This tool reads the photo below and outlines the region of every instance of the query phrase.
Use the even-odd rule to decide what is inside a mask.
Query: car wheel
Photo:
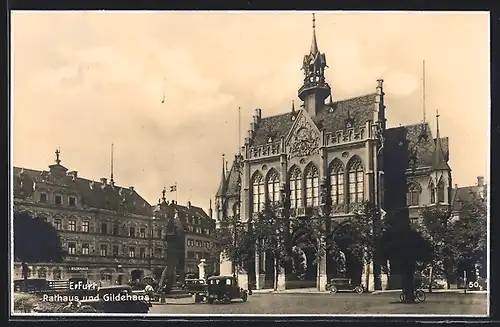
[[[243,302],[247,302],[248,298],[248,295],[245,291],[242,295],[242,298]]]
[[[359,294],[362,294],[364,291],[363,287],[359,286],[355,288],[355,292]]]
[[[337,293],[338,290],[335,286],[331,286],[330,291],[331,294],[333,294]]]

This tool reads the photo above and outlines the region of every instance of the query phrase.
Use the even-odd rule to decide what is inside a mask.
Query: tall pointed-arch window
[[[410,206],[416,206],[420,204],[420,198],[421,190],[422,192],[420,185],[417,183],[413,182],[408,185],[407,200],[407,205]]]
[[[332,205],[338,205],[344,203],[344,170],[342,164],[339,160],[335,160],[330,167],[330,183],[331,191],[330,189],[331,197],[331,201]]]
[[[268,199],[270,203],[277,203],[280,199],[280,184],[279,175],[276,170],[272,169],[269,173],[268,175],[267,182],[267,191]]]
[[[317,168],[311,164],[306,169],[306,206],[310,207],[319,206],[319,174]]]
[[[348,172],[349,170],[349,203],[360,203],[364,201],[364,172],[362,164],[360,159],[356,156],[350,161]]]
[[[302,173],[298,167],[294,167],[290,172],[289,178],[290,184],[290,196],[291,208],[297,208],[302,206]]]
[[[432,204],[436,203],[436,189],[433,182],[431,182],[429,186],[430,192],[430,203]]]
[[[437,201],[438,203],[442,203],[445,202],[444,196],[445,194],[445,190],[444,183],[441,179],[437,185]]]
[[[256,173],[253,177],[252,182],[252,204],[253,212],[256,213],[260,212],[263,209],[265,200],[264,189],[264,180],[261,174],[260,173]]]

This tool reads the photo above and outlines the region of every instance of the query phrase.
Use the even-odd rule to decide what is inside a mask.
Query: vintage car
[[[242,299],[245,303],[248,299],[248,291],[244,289],[239,287],[237,279],[233,276],[216,276],[207,278],[207,300],[209,304],[216,302],[230,303],[234,299]]]
[[[186,279],[184,285],[184,290],[194,297],[195,304],[196,303],[202,302],[204,298],[206,298],[207,289],[207,285],[204,279]]]
[[[87,305],[92,307],[101,312],[110,313],[148,313],[151,306],[149,299],[143,292],[133,292],[132,288],[128,285],[118,285],[114,286],[100,287],[97,291],[97,297],[84,299],[79,301],[79,305]]]
[[[330,280],[330,282],[326,285],[326,289],[331,293],[344,292],[355,292],[359,294],[363,293],[365,288],[361,285],[357,285],[352,283],[352,279],[348,278],[334,278]]]

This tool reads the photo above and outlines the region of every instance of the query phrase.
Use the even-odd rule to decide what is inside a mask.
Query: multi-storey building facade
[[[70,171],[61,164],[58,151],[56,151],[56,163],[49,166],[49,170],[40,171],[17,167],[13,167],[14,211],[27,211],[50,222],[59,231],[62,247],[68,253],[62,264],[32,264],[30,268],[30,276],[51,279],[67,279],[73,277],[85,277],[105,284],[114,283],[123,283],[150,275],[158,276],[165,267],[168,247],[166,240],[167,224],[170,218],[178,217],[175,212],[184,212],[188,215],[198,216],[202,215],[203,210],[197,207],[187,208],[171,204],[172,210],[165,210],[165,214],[157,215],[158,208],[152,206],[138,194],[134,187],[123,188],[115,184],[112,174],[110,181],[102,177],[99,182],[79,177],[76,171]],[[21,278],[22,274],[21,264],[15,261],[14,270],[15,278]],[[186,268],[182,265],[177,267],[181,275]],[[166,203],[165,192],[162,200]],[[210,235],[203,235],[204,240]]]
[[[292,102],[291,110],[275,116],[263,117],[262,110],[257,108],[240,155],[236,156],[231,169],[223,168],[221,183],[216,196],[217,217],[231,216],[240,211],[241,220],[248,222],[255,218],[267,201],[289,206],[289,218],[309,216],[318,208],[329,222],[348,221],[366,200],[377,206],[382,216],[399,212],[404,207],[409,218],[417,217],[420,207],[433,203],[447,204],[450,198],[451,170],[448,164],[448,138],[440,138],[439,127],[434,139],[427,123],[386,129],[383,80],[378,80],[373,93],[345,100],[334,100],[325,77],[326,55],[320,52],[313,26],[313,37],[310,51],[303,59],[304,82],[297,92],[302,104],[297,110]],[[312,253],[305,250],[310,277],[314,278],[318,289],[324,289],[328,278],[336,275],[335,260],[325,255],[316,266]],[[253,282],[256,288],[267,287],[266,279],[274,279],[269,259],[264,253],[256,256],[254,270],[239,273],[242,283]],[[371,275],[369,289],[385,286],[386,274],[380,274],[380,267],[364,267],[356,260],[345,253],[350,277],[359,281],[367,274]],[[286,287],[285,272],[279,272],[278,288]],[[231,263],[221,262],[221,273],[231,273]],[[339,231],[329,230],[327,239]]]

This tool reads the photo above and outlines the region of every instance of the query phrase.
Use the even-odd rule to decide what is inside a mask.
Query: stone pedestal
[[[199,279],[207,280],[206,279],[206,268],[207,266],[206,259],[201,259],[200,263],[198,264],[199,272]]]
[[[328,278],[327,276],[326,265],[326,255],[324,255],[319,261],[317,267],[317,276],[316,280],[317,280],[316,286],[318,291],[326,291],[326,286]]]
[[[381,286],[382,290],[387,290],[388,288],[388,275],[385,273],[381,273],[380,276],[381,282]]]
[[[248,290],[248,274],[246,273],[238,273],[237,277],[238,283],[240,288],[242,288],[246,290]]]
[[[277,290],[280,291],[284,291],[286,288],[286,276],[283,270],[281,269],[278,274],[277,285]]]
[[[263,289],[265,282],[265,274],[257,274],[256,277],[256,290]]]
[[[373,263],[368,264],[370,265],[364,265],[363,273],[362,275],[361,282],[363,286],[364,286],[366,291],[374,291],[375,289],[375,280],[373,272]],[[367,275],[368,277],[368,286],[367,283]]]
[[[223,276],[230,276],[233,274],[232,267],[232,262],[224,257],[222,254],[220,257],[220,275]]]

